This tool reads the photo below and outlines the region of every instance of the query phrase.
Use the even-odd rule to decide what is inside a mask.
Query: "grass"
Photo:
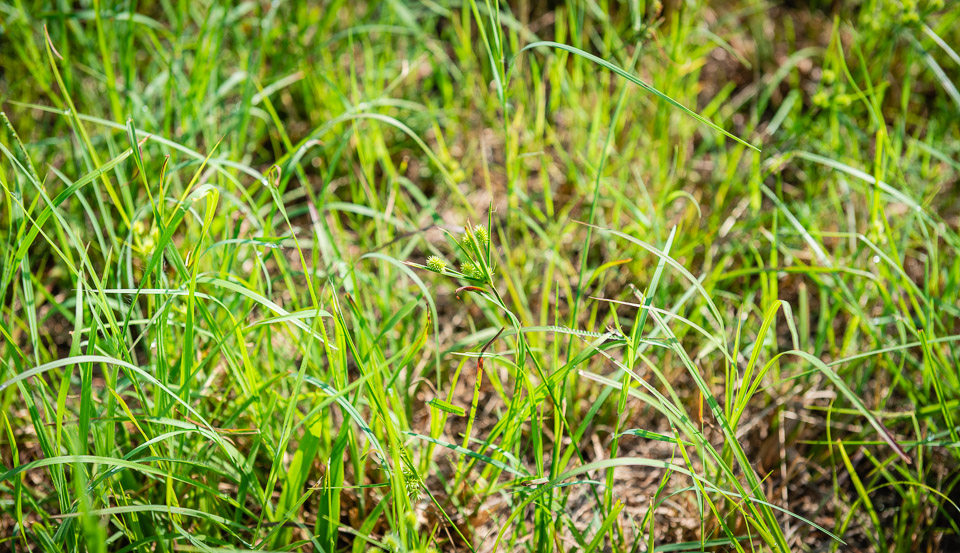
[[[708,551],[954,551],[960,543],[960,364],[959,57],[960,7],[933,0],[793,3],[747,0],[646,2],[298,2],[16,2],[0,2],[0,100],[0,259],[0,549],[22,551],[531,551],[633,552]]]

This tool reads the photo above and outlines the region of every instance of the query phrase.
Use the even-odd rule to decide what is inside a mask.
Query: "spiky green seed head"
[[[426,265],[429,270],[440,273],[443,273],[447,266],[447,262],[443,259],[437,256],[429,256],[426,261]]]
[[[400,549],[400,541],[397,535],[393,533],[391,533],[384,536],[383,540],[383,544],[388,551],[394,552],[398,552]]]
[[[414,511],[407,511],[404,515],[404,520],[407,526],[408,527],[416,531],[419,527],[419,519],[417,515]]]
[[[404,466],[403,471],[405,490],[410,500],[416,502],[421,498],[421,482],[417,474],[413,471]]]
[[[460,270],[461,273],[470,278],[475,278],[477,279],[482,278],[482,273],[474,263],[470,262],[461,263]]]
[[[815,94],[812,98],[813,104],[819,107],[827,107],[830,102],[830,95],[825,91],[821,90]]]
[[[474,229],[474,235],[476,236],[477,240],[481,246],[486,246],[489,242],[489,235],[487,229],[482,225],[477,225]]]
[[[133,223],[132,229],[134,232],[134,240],[135,250],[140,254],[146,256],[151,255],[159,244],[160,235],[158,226],[152,226],[149,230],[145,223],[138,221]]]

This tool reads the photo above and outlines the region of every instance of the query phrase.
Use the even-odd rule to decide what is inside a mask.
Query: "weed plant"
[[[760,0],[366,1],[85,0],[77,2],[0,1],[0,427],[0,550],[49,552],[290,551],[342,552],[515,551],[641,552],[956,551],[960,546],[960,435],[960,213],[957,178],[960,167],[960,4],[933,0],[767,1]]]

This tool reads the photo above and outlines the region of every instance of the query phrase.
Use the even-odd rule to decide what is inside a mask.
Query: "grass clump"
[[[958,6],[938,1],[766,2],[760,0],[592,2],[170,2],[0,3],[0,188],[0,549],[38,551],[614,551],[954,551],[959,544],[960,252]]]

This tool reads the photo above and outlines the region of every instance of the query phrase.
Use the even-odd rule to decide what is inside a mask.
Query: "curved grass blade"
[[[502,462],[485,455],[477,453],[461,446],[442,441],[428,436],[408,431],[404,431],[405,435],[427,441],[488,464],[521,478],[528,478],[530,475],[520,471]]]
[[[614,64],[597,56],[588,53],[578,48],[568,45],[550,41],[541,41],[526,45],[518,54],[531,49],[542,47],[549,47],[563,50],[585,58],[615,73],[670,104],[701,123],[747,147],[757,152],[762,150],[731,133],[665,94],[656,88]]]

